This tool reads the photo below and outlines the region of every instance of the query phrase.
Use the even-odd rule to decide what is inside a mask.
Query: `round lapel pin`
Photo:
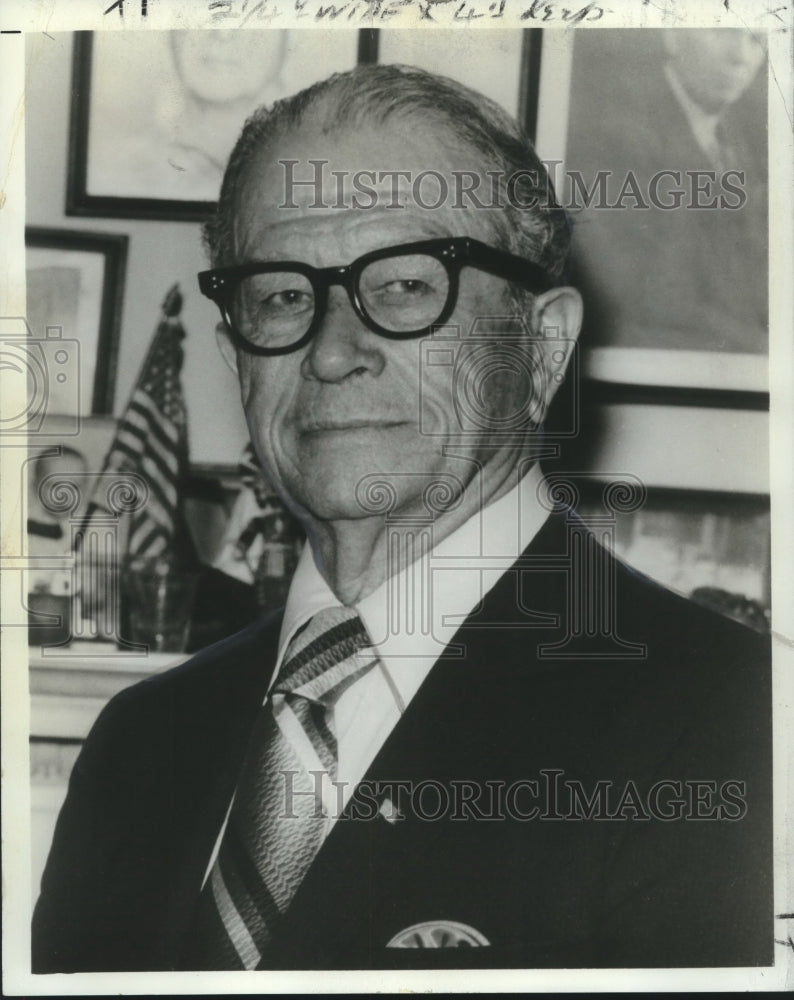
[[[400,931],[388,942],[387,947],[394,948],[432,948],[489,946],[490,943],[481,932],[470,926],[456,921],[438,920],[414,924]]]

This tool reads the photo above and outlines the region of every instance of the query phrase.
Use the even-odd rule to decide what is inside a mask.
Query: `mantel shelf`
[[[178,664],[189,657],[183,653],[132,653],[120,650],[112,643],[73,642],[67,647],[31,648],[29,654],[31,709],[31,736],[38,738],[83,739],[106,702],[117,693],[135,683]]]

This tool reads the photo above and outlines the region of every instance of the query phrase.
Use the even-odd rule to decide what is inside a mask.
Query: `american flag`
[[[185,332],[179,319],[182,297],[176,284],[169,292],[162,307],[162,315],[130,400],[118,426],[104,465],[104,472],[135,472],[145,480],[149,489],[148,503],[130,515],[127,556],[134,558],[160,556],[172,547],[180,513],[180,491],[188,464],[187,417],[180,376],[183,359],[182,341]]]

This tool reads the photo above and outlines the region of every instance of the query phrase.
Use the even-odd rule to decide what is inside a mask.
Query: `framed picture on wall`
[[[538,84],[541,65],[542,30],[536,28],[520,30],[486,28],[473,32],[439,28],[430,32],[411,29],[384,29],[377,31],[377,61],[383,63],[398,63],[417,67],[458,80],[499,104],[523,126],[530,138],[535,138],[538,104]]]
[[[681,594],[761,631],[768,630],[771,605],[770,578],[771,559],[769,498],[761,494],[726,493],[702,490],[651,488],[635,510],[614,515],[614,550],[619,557],[652,578]],[[583,516],[603,517],[604,505],[594,484],[590,484],[580,509]]]
[[[585,376],[615,385],[652,387],[692,400],[699,390],[731,394],[730,405],[768,406],[768,259],[767,55],[763,36],[741,29],[672,29],[635,31],[616,29],[577,33],[569,40],[567,128],[554,147],[540,152],[564,162],[564,174],[557,173],[558,190],[572,219],[574,248],[572,279],[585,296],[586,316],[582,339]]]
[[[69,167],[67,186],[67,214],[195,221],[205,220],[217,198],[225,164],[246,118],[258,106],[275,101],[336,72],[373,59],[373,31],[310,32],[280,29],[236,30],[76,33],[74,45]]]
[[[52,348],[46,371],[47,415],[75,416],[112,413],[115,389],[116,369],[129,238],[125,235],[34,227],[26,227],[27,322],[33,337]],[[60,363],[61,353],[63,370],[53,373]],[[62,347],[56,349],[56,340],[62,341]]]
[[[406,29],[342,29],[331,32],[311,32],[283,29],[239,30],[216,29],[200,31],[76,33],[74,47],[69,161],[66,214],[192,221],[206,220],[216,200],[226,162],[244,122],[254,110],[356,64],[377,61],[424,67],[461,80],[500,103],[534,136],[540,63],[540,29],[478,31],[476,39],[468,33],[443,29],[429,33]]]

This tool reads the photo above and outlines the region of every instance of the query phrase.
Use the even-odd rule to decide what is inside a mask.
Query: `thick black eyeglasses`
[[[202,272],[198,275],[200,291],[219,306],[223,319],[240,346],[253,353],[270,356],[292,353],[310,341],[326,313],[329,287],[336,284],[343,286],[357,315],[371,331],[390,339],[409,339],[428,335],[433,327],[445,323],[456,307],[461,267],[471,266],[512,282],[538,294],[554,286],[554,279],[538,265],[469,237],[455,237],[410,243],[381,249],[363,255],[348,265],[318,269],[298,261],[253,262]]]

